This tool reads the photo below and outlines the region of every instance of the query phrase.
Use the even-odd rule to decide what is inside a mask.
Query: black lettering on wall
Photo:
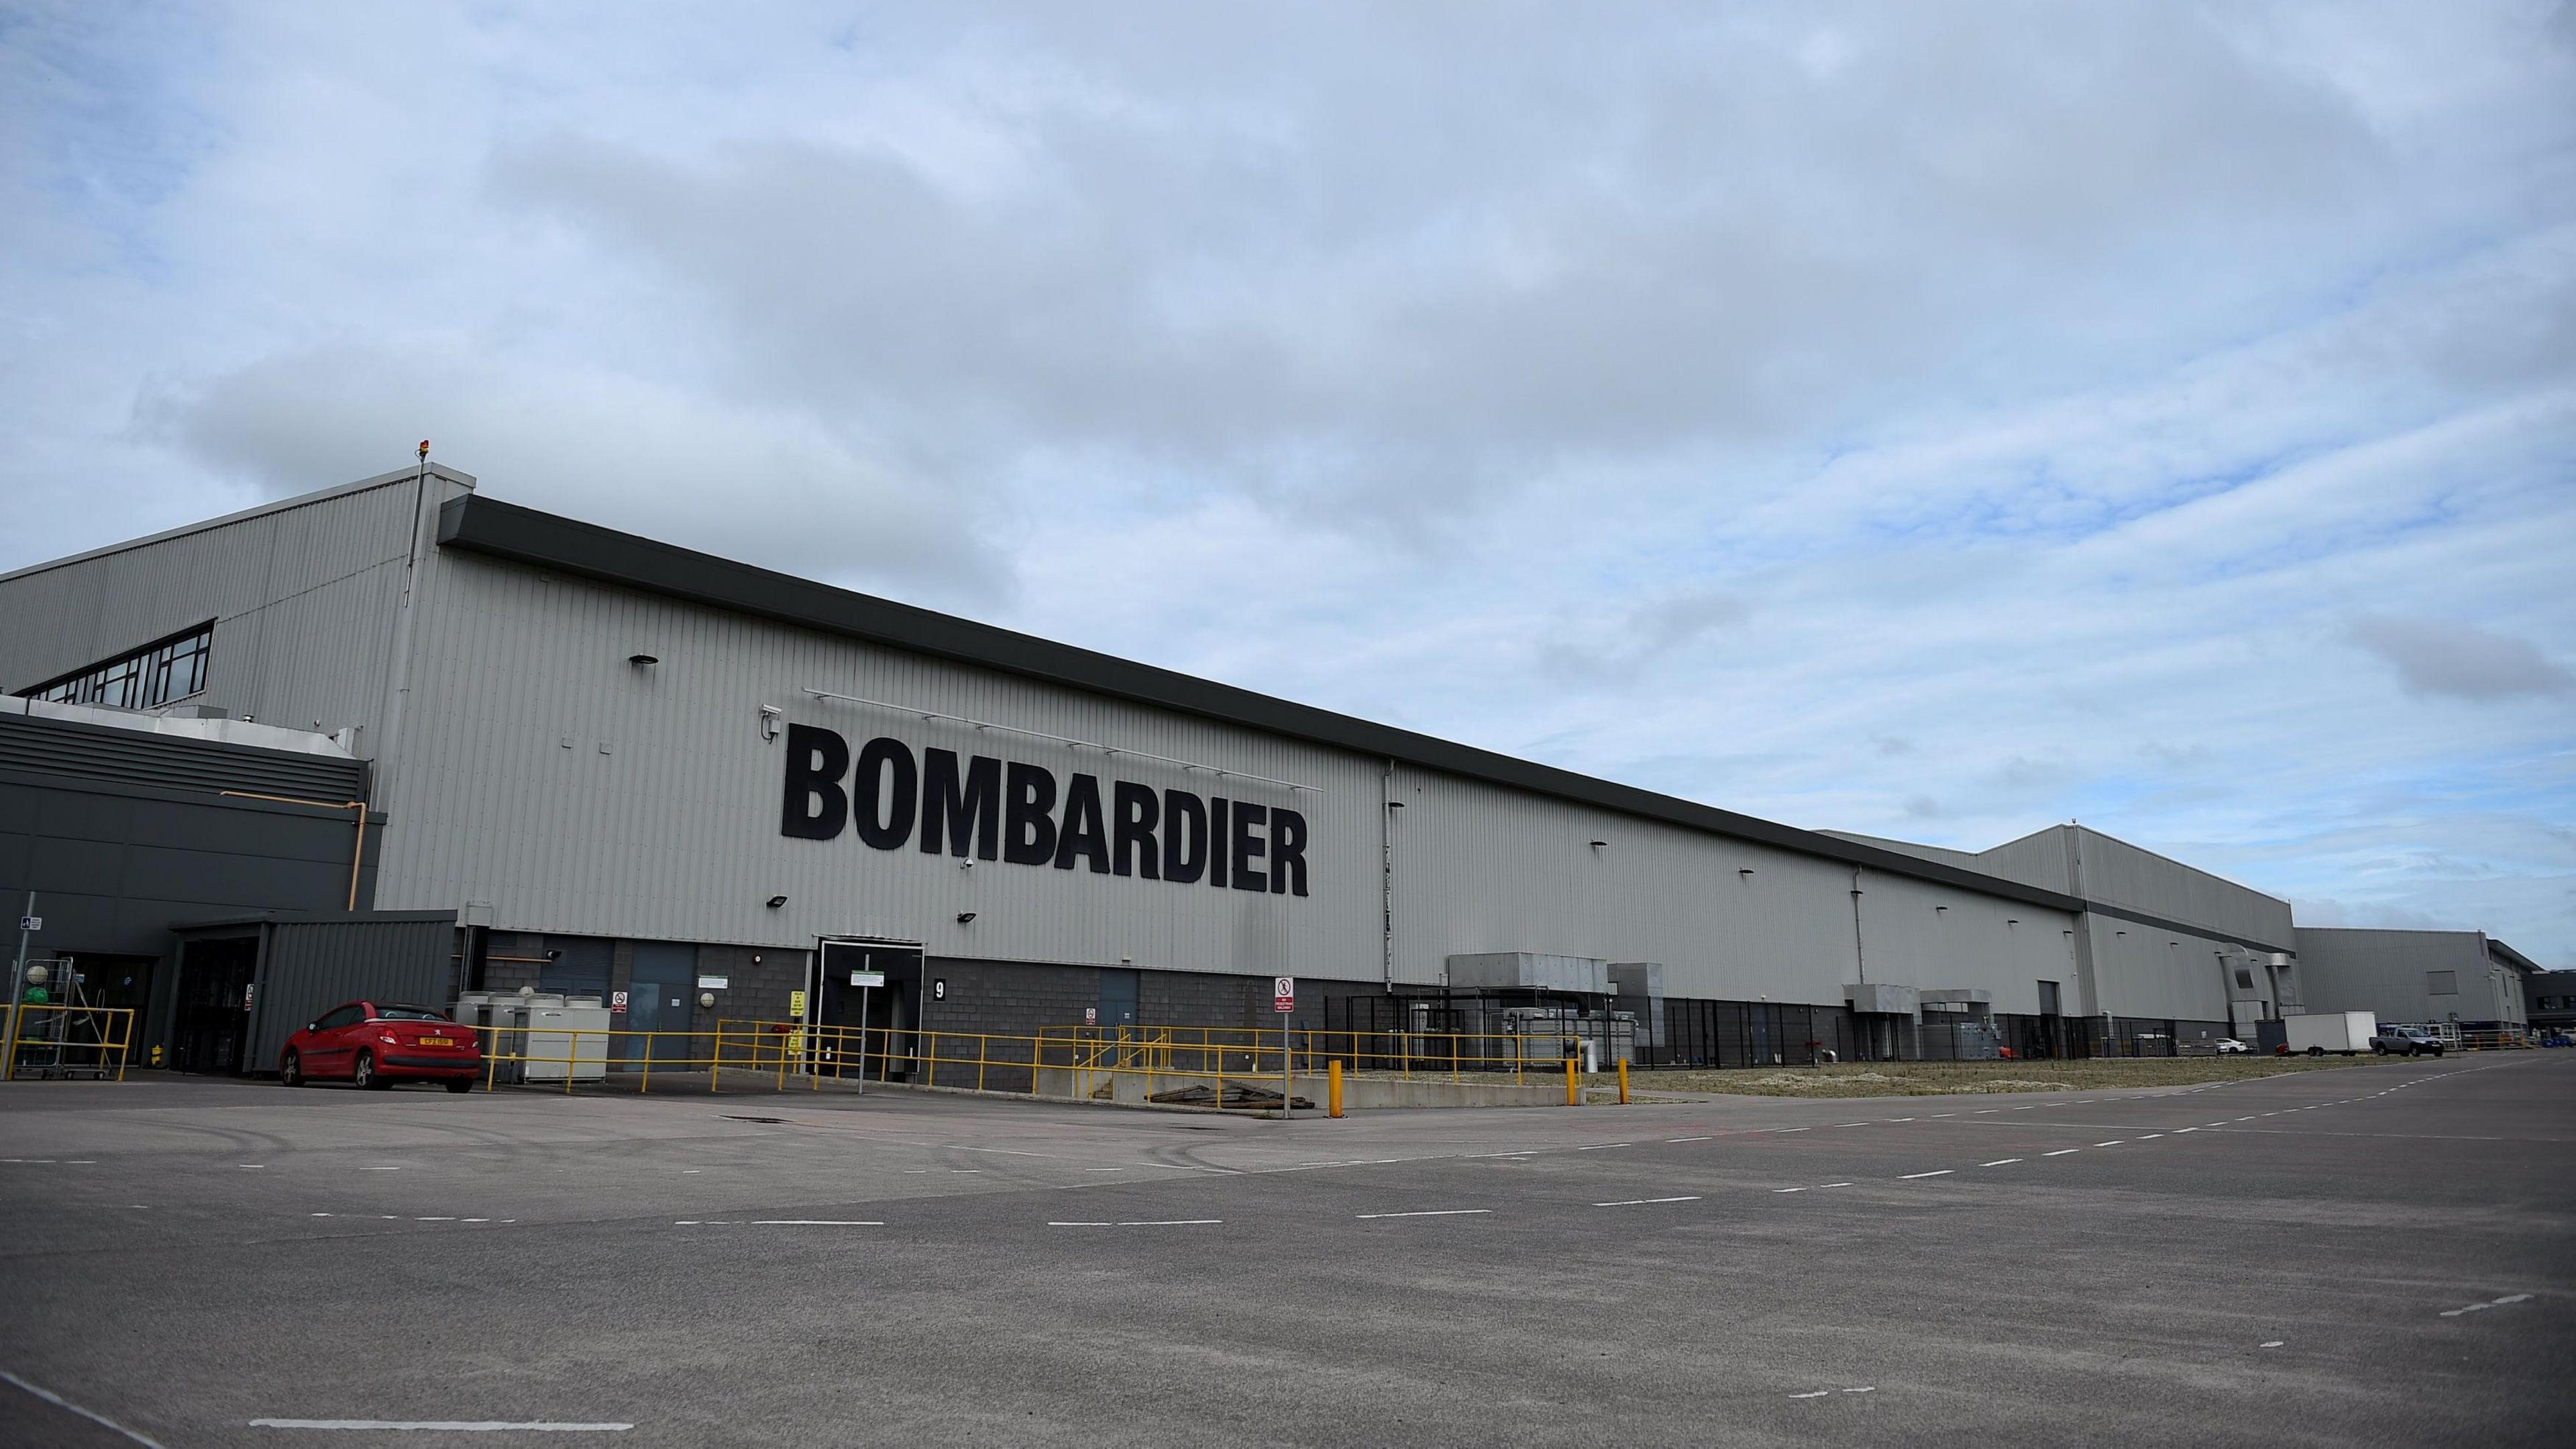
[[[1185,884],[1198,882],[1207,868],[1209,855],[1208,815],[1204,804],[1195,793],[1168,788],[1163,795],[1162,880]]]
[[[1265,807],[1255,803],[1238,801],[1233,804],[1233,822],[1231,842],[1232,882],[1236,889],[1267,893],[1269,881],[1257,863],[1265,853],[1265,839],[1257,833],[1264,825],[1267,813]]]
[[[1229,801],[1222,797],[1211,797],[1209,802],[1210,824],[1208,859],[1208,882],[1214,887],[1223,888],[1227,882],[1229,829],[1228,820]]]
[[[1054,860],[1057,831],[1051,814],[1058,792],[1054,775],[1043,767],[1015,761],[1007,764],[1004,859],[1018,864],[1046,864]]]
[[[1308,895],[1306,865],[1303,854],[1307,841],[1307,822],[1300,812],[1282,807],[1271,810],[1271,839],[1272,861],[1270,873],[1270,887],[1273,893],[1291,893],[1301,898]]]
[[[853,821],[863,842],[878,850],[901,849],[911,838],[916,808],[917,776],[913,753],[902,741],[881,737],[871,740],[860,752],[851,792]]]
[[[1000,834],[1001,762],[994,757],[974,756],[961,779],[957,753],[930,747],[923,752],[920,849],[925,853],[949,852],[963,858],[971,851],[986,862],[997,859]]]
[[[1109,873],[1110,864],[1097,777],[1084,773],[1074,773],[1067,787],[1063,819],[1054,859],[1056,869],[1071,869],[1077,858],[1086,859],[1093,873]]]
[[[851,763],[845,738],[831,730],[791,723],[788,727],[781,828],[784,836],[824,840],[836,838],[845,827],[848,799],[839,782]]]
[[[1124,780],[1112,782],[1113,823],[1112,868],[1116,875],[1140,874],[1145,879],[1158,879],[1156,829],[1159,808],[1154,790]]]

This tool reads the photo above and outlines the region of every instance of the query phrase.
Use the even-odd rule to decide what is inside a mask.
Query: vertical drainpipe
[[[1382,989],[1391,995],[1393,984],[1393,942],[1392,897],[1393,871],[1392,841],[1393,799],[1391,794],[1396,761],[1388,758],[1383,772],[1380,813],[1382,856],[1381,884],[1382,890]]]
[[[1860,884],[1861,868],[1855,864],[1852,868],[1852,885],[1849,892],[1854,925],[1855,961],[1858,980],[1862,985],[1867,983],[1862,927],[1861,902],[1863,891]]]
[[[414,604],[420,558],[428,516],[427,467],[425,456],[415,480],[415,496],[410,520],[411,534],[398,610],[392,662],[382,715],[380,740],[372,751],[370,790],[373,806],[388,807],[387,777],[400,734],[409,688],[408,674],[411,657],[415,615]],[[380,858],[379,876],[381,905],[382,864]],[[380,857],[384,844],[380,836]]]
[[[2093,915],[2084,885],[2079,826],[2069,825],[2066,840],[2066,853],[2068,872],[2068,894],[2077,898],[2074,964],[2083,1007],[2087,1015],[2103,1019],[2103,1030],[2109,1034],[2109,1010],[2102,999],[2092,945]]]

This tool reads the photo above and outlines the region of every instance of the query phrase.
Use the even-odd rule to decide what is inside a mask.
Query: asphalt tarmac
[[[0,1443],[76,1446],[914,1445],[2551,1444],[2576,1443],[2576,1053],[2522,1053],[2359,1067],[2208,1088],[1810,1102],[1752,1097],[1655,1106],[1388,1112],[1282,1122],[905,1094],[612,1098],[356,1091],[186,1079],[0,1088]]]

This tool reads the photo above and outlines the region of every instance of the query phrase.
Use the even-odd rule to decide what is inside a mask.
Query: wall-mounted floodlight
[[[2008,918],[2007,923],[2008,926],[2015,926],[2019,924],[2019,918]]]
[[[1391,810],[1399,810],[1405,808],[1407,802],[1391,800],[1387,804],[1387,808]]]
[[[1591,847],[1597,849],[1607,847],[1607,840],[1595,839],[1589,842]]]
[[[759,706],[760,728],[763,741],[774,741],[777,737],[783,712],[778,706],[764,705]]]
[[[1754,869],[1750,867],[1738,868],[1739,879],[1750,879],[1755,873]]]
[[[771,909],[780,909],[788,902],[788,897],[782,893],[769,898],[766,903],[767,907]]]
[[[978,913],[974,911],[966,911],[958,914],[955,920],[961,925],[973,922],[976,918]]]
[[[628,661],[630,665],[640,668],[657,665],[659,661],[657,657],[648,653],[638,653],[629,656]]]

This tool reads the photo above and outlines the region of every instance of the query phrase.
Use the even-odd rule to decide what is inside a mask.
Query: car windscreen
[[[443,1012],[424,1007],[404,1005],[380,1005],[376,1011],[376,1019],[391,1021],[424,1021],[445,1023],[448,1019]]]

